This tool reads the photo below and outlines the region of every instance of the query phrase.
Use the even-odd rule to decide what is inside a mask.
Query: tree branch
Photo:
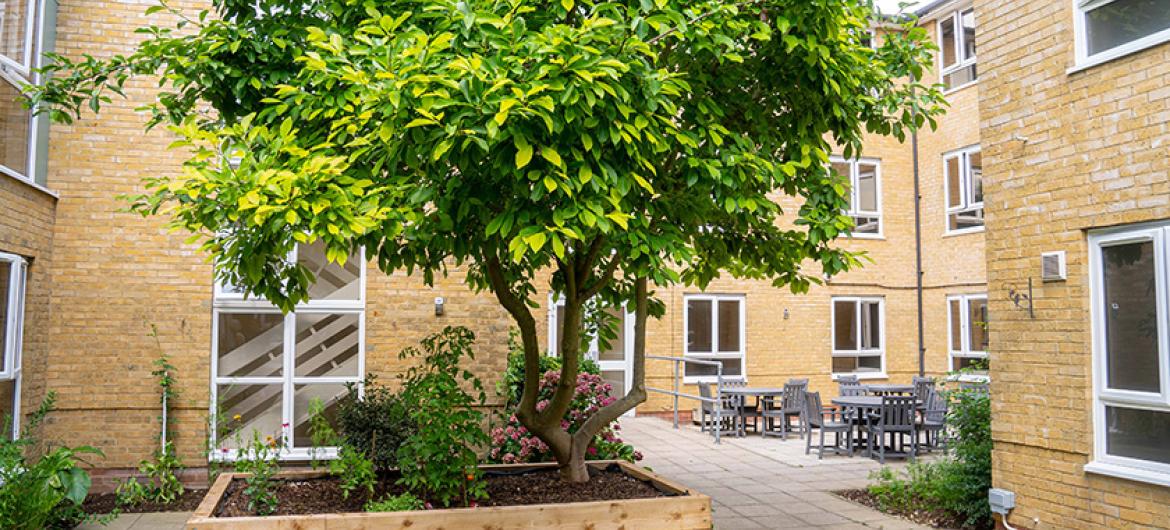
[[[620,260],[617,256],[613,256],[610,260],[602,274],[595,282],[582,290],[580,296],[582,300],[587,300],[598,294],[613,278]]]

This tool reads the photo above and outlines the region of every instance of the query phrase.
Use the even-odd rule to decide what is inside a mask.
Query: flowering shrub
[[[504,426],[494,428],[491,432],[491,448],[488,454],[488,461],[495,463],[521,463],[551,461],[555,460],[548,446],[521,425],[516,415],[511,413]],[[580,373],[577,378],[576,391],[570,407],[561,425],[570,433],[574,433],[590,417],[601,408],[616,400],[611,396],[612,386],[596,373]],[[641,460],[642,455],[618,437],[620,425],[616,421],[596,435],[588,450],[586,459],[594,460],[621,459],[631,462]],[[543,373],[536,408],[541,412],[547,407],[559,381],[559,370],[550,370]]]

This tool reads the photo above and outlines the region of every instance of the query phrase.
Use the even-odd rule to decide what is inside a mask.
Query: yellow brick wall
[[[23,256],[27,263],[23,334],[22,367],[21,412],[26,414],[37,406],[44,395],[43,377],[46,371],[45,361],[48,338],[47,327],[49,319],[49,294],[48,275],[52,261],[52,239],[56,198],[42,190],[4,174],[0,175],[0,252]]]
[[[1040,528],[1140,528],[1170,526],[1170,488],[1088,474],[1082,469],[1092,456],[1090,316],[1086,229],[1170,218],[1170,162],[1166,149],[1170,136],[1165,124],[1170,120],[1170,45],[1164,44],[1086,70],[1069,73],[1074,64],[1073,2],[1019,2],[987,0],[978,2],[981,81],[980,100],[988,201],[987,253],[991,311],[996,317],[991,332],[993,395],[994,485],[1016,491],[1018,507],[1012,515],[1012,524]],[[1040,283],[1040,252],[1067,252],[1068,282]],[[1009,289],[1026,289],[1029,277],[1035,282],[1035,320],[1008,299]]]

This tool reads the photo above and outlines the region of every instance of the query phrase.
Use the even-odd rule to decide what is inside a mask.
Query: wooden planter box
[[[395,528],[415,530],[494,529],[641,529],[668,528],[672,530],[708,530],[712,529],[711,502],[709,497],[622,461],[596,461],[588,464],[595,467],[604,467],[616,462],[627,475],[652,482],[660,489],[677,496],[639,499],[497,507],[464,508],[382,513],[346,513],[252,517],[214,517],[215,513],[229,485],[240,474],[226,473],[220,475],[186,525],[187,530],[236,529],[282,529],[315,530]],[[493,465],[480,466],[486,471],[553,468],[553,463],[541,464]],[[324,471],[296,471],[277,474],[277,478],[292,479],[320,478],[329,474]]]

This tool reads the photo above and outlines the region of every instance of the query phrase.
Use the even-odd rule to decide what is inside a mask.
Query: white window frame
[[[7,305],[7,319],[0,324],[5,326],[5,341],[0,345],[2,357],[0,371],[0,380],[13,381],[14,385],[11,425],[13,438],[18,437],[20,433],[20,402],[22,378],[22,339],[27,278],[27,263],[23,257],[13,254],[0,252],[0,260],[10,264],[10,273],[8,278],[0,278],[0,281],[8,282],[9,299],[0,301]]]
[[[30,9],[25,20],[24,58],[14,58],[0,53],[0,70],[10,70],[25,78],[29,77],[33,68],[34,48],[37,43],[37,37],[40,33],[36,31],[40,20],[43,9],[44,0],[32,0],[29,4]]]
[[[564,307],[566,303],[563,297],[549,295],[549,309],[547,317],[548,327],[548,356],[559,356],[559,343],[560,329],[556,311],[560,307]],[[632,351],[633,324],[634,314],[622,308],[622,324],[626,339],[624,347],[629,348],[625,351]],[[591,340],[585,353],[587,358],[594,361],[598,361],[600,354],[600,348],[598,339],[595,335]],[[587,309],[583,318],[588,318],[589,314]]]
[[[737,375],[722,375],[724,381],[746,381],[748,374],[746,359],[746,296],[742,294],[684,294],[683,307],[683,353],[684,357],[702,360],[740,360],[741,373]],[[691,351],[689,344],[689,302],[701,300],[711,301],[712,305],[711,331],[712,335],[712,351]],[[725,301],[736,301],[739,305],[739,350],[732,352],[721,352],[718,344],[719,318],[718,303]],[[683,366],[683,384],[689,384],[715,382],[717,376],[687,376]]]
[[[886,335],[885,329],[886,319],[884,297],[876,296],[835,296],[830,298],[830,341],[831,357],[880,357],[880,372],[833,372],[830,362],[831,377],[835,380],[843,375],[856,376],[860,379],[884,379],[888,378],[886,371],[886,357],[885,353]],[[854,350],[846,350],[838,349],[835,341],[836,335],[836,312],[835,307],[837,302],[854,302],[854,318],[857,324],[855,340],[858,347]],[[876,349],[861,349],[862,340],[861,311],[862,303],[877,303],[879,308],[879,335],[880,347]]]
[[[1075,63],[1073,68],[1069,69],[1068,73],[1072,73],[1141,51],[1154,46],[1170,41],[1170,28],[1151,34],[1141,38],[1092,55],[1088,54],[1087,29],[1087,14],[1091,11],[1109,4],[1116,0],[1070,0],[1072,5],[1073,21],[1075,40]]]
[[[1166,243],[1170,235],[1170,223],[1163,222],[1110,229],[1089,233],[1089,282],[1090,286],[1093,372],[1093,436],[1094,448],[1092,460],[1084,466],[1085,471],[1170,487],[1170,464],[1107,454],[1105,407],[1137,409],[1170,413],[1170,328],[1168,304],[1167,266],[1170,257]],[[1102,249],[1110,246],[1148,241],[1154,244],[1156,293],[1156,319],[1160,324],[1157,330],[1159,362],[1160,389],[1157,393],[1110,389],[1106,387],[1107,351],[1105,328],[1105,313],[1101,307],[1105,300],[1102,282]]]
[[[878,229],[876,233],[860,233],[851,231],[849,237],[857,239],[884,239],[884,220],[882,216],[882,171],[880,159],[863,157],[851,159],[847,159],[833,154],[830,158],[830,163],[848,164],[850,169],[850,175],[842,175],[849,179],[850,192],[849,201],[849,207],[844,214],[853,217],[856,223],[856,217],[871,217],[878,219]],[[858,190],[859,168],[860,163],[870,164],[875,167],[875,177],[876,211],[867,211],[859,209]]]
[[[959,229],[951,229],[950,216],[956,214],[978,210],[985,211],[985,201],[972,202],[974,192],[971,174],[970,154],[981,153],[981,145],[973,145],[945,153],[942,158],[942,165],[944,189],[943,199],[944,209],[944,223],[945,235],[955,235],[980,232],[984,231],[986,227],[986,220],[981,226]],[[948,161],[953,158],[959,158],[959,170],[960,202],[959,206],[952,207],[949,203],[950,195],[950,185]]]
[[[975,350],[970,343],[970,326],[975,325],[970,320],[970,305],[972,301],[981,300],[986,303],[989,297],[984,293],[979,294],[967,294],[951,295],[946,297],[947,308],[948,338],[947,342],[949,365],[949,371],[954,371],[958,369],[957,359],[961,358],[972,359],[989,359],[989,353],[985,350]],[[955,301],[959,302],[959,316],[960,350],[954,350],[954,316],[951,311],[951,304]],[[986,380],[988,376],[968,374],[965,378],[973,378],[981,380]]]
[[[966,48],[965,38],[961,23],[963,14],[969,12],[974,16],[974,7],[969,5],[955,10],[946,16],[939,18],[936,22],[936,31],[938,36],[939,56],[939,82],[945,84],[946,76],[973,65],[977,65],[977,55],[966,58],[960,58]],[[942,25],[945,20],[950,20],[954,26],[954,42],[956,54],[956,63],[949,66],[943,65],[944,51]],[[971,81],[953,87],[945,88],[944,93],[953,92],[977,83],[979,79],[978,70]]]
[[[30,5],[31,9],[26,21],[25,56],[21,62],[0,53],[0,83],[7,83],[13,85],[16,91],[20,93],[23,84],[40,84],[40,75],[33,70],[39,66],[41,52],[45,47],[45,33],[44,29],[45,15],[45,0],[31,0]],[[27,162],[25,168],[13,168],[0,164],[0,173],[34,185],[39,188],[35,178],[40,146],[40,131],[38,125],[39,118],[34,116],[30,112],[28,117],[29,127]]]
[[[367,266],[365,250],[359,250],[360,273],[360,295],[358,300],[312,300],[298,304],[295,310],[283,315],[282,375],[278,377],[258,376],[218,376],[220,316],[226,314],[281,314],[280,310],[265,299],[246,299],[238,293],[226,292],[224,297],[219,296],[223,291],[217,280],[214,289],[216,297],[213,302],[211,353],[209,458],[214,461],[232,462],[239,458],[238,449],[222,450],[218,435],[217,409],[219,386],[224,385],[281,385],[282,398],[281,411],[282,420],[280,460],[305,461],[315,459],[332,459],[337,457],[337,447],[314,448],[306,447],[292,447],[294,430],[293,422],[295,386],[305,384],[334,384],[355,383],[361,392],[365,374],[366,332],[366,290]],[[335,314],[358,315],[358,358],[356,376],[295,376],[296,319],[297,315]],[[297,252],[294,248],[289,259],[296,261]],[[244,438],[252,433],[243,433]]]

